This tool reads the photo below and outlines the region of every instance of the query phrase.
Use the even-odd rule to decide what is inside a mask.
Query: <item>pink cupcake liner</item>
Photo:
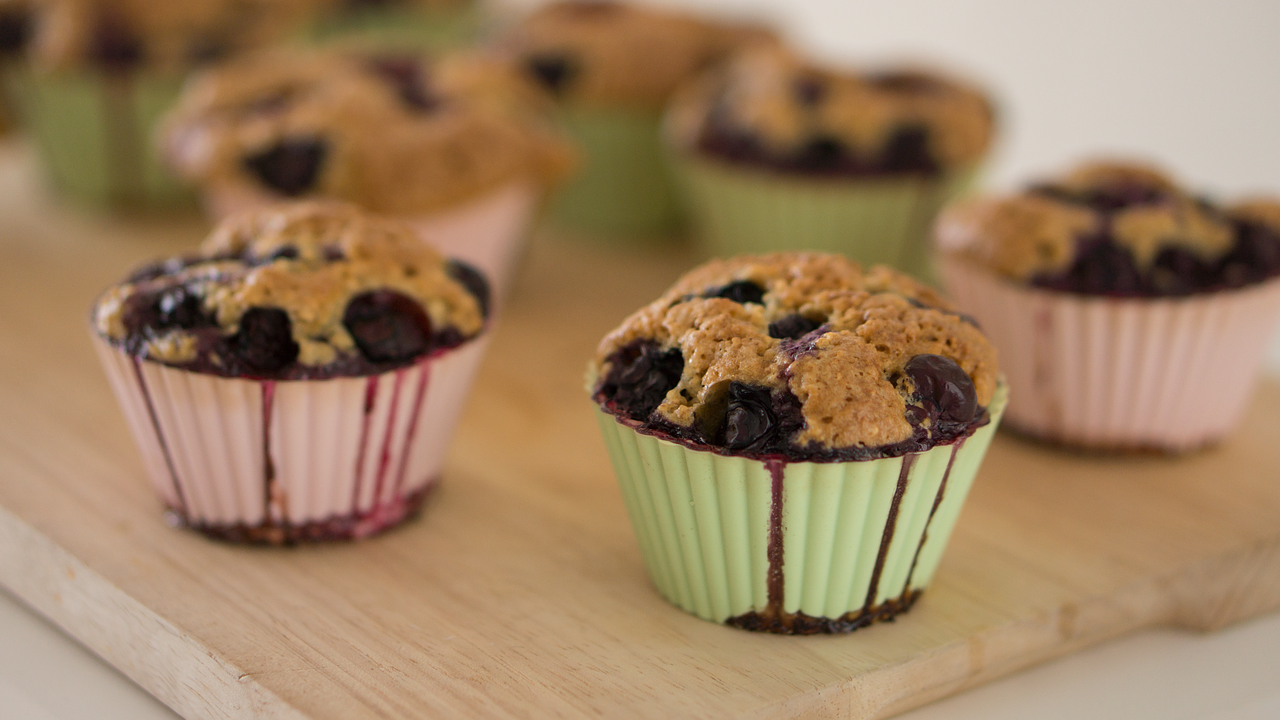
[[[95,335],[94,342],[154,488],[176,521],[215,536],[265,542],[364,537],[393,526],[412,513],[438,478],[452,432],[487,343],[487,336],[398,370],[371,376],[297,381],[267,381],[227,378],[177,369],[130,355]]]
[[[399,217],[414,227],[420,236],[447,256],[461,260],[479,268],[491,281],[494,298],[504,298],[520,261],[526,237],[539,203],[539,193],[534,184],[525,180],[511,183],[450,209],[430,214]],[[217,221],[239,212],[259,209],[284,201],[278,197],[244,186],[228,185],[208,189],[204,196],[206,211]]]
[[[1017,285],[956,257],[943,257],[940,267],[948,293],[961,308],[975,317],[998,350],[1012,394],[1004,422],[1018,430],[1050,440],[1103,449],[1151,449],[1181,451],[1212,443],[1230,432],[1246,408],[1272,332],[1280,318],[1280,278],[1248,288],[1175,298],[1131,299],[1080,296]]]

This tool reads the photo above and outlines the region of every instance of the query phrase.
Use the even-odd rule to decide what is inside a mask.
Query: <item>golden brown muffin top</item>
[[[877,172],[941,169],[974,165],[987,151],[993,134],[993,109],[983,94],[968,85],[924,70],[904,69],[875,72],[856,72],[817,65],[778,45],[758,45],[747,48],[679,93],[668,115],[668,132],[678,146],[729,155],[733,159],[806,169],[809,163],[848,164],[850,171]]]
[[[381,364],[403,364],[435,348],[453,346],[480,333],[484,325],[488,302],[475,273],[445,259],[405,224],[363,213],[349,204],[312,202],[283,205],[271,210],[235,216],[220,224],[196,253],[147,265],[101,295],[93,311],[94,328],[105,338],[139,357],[220,374],[306,376],[347,373],[341,368],[326,373],[323,367],[342,363],[363,369]],[[265,312],[276,317],[254,320],[277,336],[260,338],[262,347],[249,347],[243,325],[248,314]],[[275,356],[258,363],[259,356],[278,351],[293,354],[274,367]],[[370,334],[359,327],[360,322],[384,322]],[[413,337],[397,338],[395,333],[407,329]]]
[[[660,110],[681,83],[743,42],[770,40],[772,34],[758,27],[715,22],[686,13],[611,0],[581,0],[551,3],[536,10],[499,41],[500,50],[512,57],[557,97],[566,104]]]
[[[1115,292],[1144,295],[1182,294],[1222,286],[1239,286],[1271,274],[1273,248],[1280,239],[1280,200],[1258,198],[1224,209],[1183,189],[1166,173],[1148,164],[1113,161],[1089,162],[1017,194],[979,198],[946,208],[935,225],[939,250],[967,258],[1013,280],[1084,291]],[[1110,289],[1097,278],[1102,275],[1112,276]]]
[[[45,70],[84,67],[124,70],[140,67],[181,72],[193,66],[251,48],[259,47],[283,37],[299,20],[301,11],[295,0],[185,0],[166,2],[151,0],[39,0],[34,3],[34,34],[30,47],[35,66]]]
[[[415,57],[371,58],[350,53],[277,50],[238,59],[193,78],[176,108],[165,121],[162,133],[165,158],[182,176],[205,187],[236,187],[282,197],[327,197],[351,201],[376,212],[416,215],[449,207],[514,181],[528,181],[545,188],[566,177],[575,165],[574,151],[547,125],[544,95],[514,68],[490,55],[457,52],[432,60]]]
[[[889,446],[919,437],[921,423],[927,440],[930,421],[909,408],[920,403],[908,364],[921,355],[942,356],[971,379],[971,400],[985,408],[995,393],[998,371],[995,350],[975,325],[932,289],[885,266],[866,269],[842,256],[817,253],[778,253],[712,261],[686,274],[660,298],[632,315],[599,343],[594,363],[599,402],[617,386],[668,366],[673,384],[660,398],[649,418],[710,437],[717,431],[700,427],[723,417],[725,396],[736,385],[765,393],[777,407],[798,403],[802,422],[786,439],[793,447],[832,450]],[[654,359],[638,371],[620,366],[641,356]]]

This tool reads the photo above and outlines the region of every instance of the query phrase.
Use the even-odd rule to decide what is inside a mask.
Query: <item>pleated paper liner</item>
[[[673,176],[660,137],[660,113],[651,111],[579,107],[568,107],[561,110],[559,118],[566,132],[582,151],[583,166],[579,173],[552,197],[548,219],[559,228],[591,234],[600,240],[630,242],[647,239],[664,239],[680,230],[684,219]]]
[[[421,237],[449,257],[461,260],[481,270],[490,281],[494,298],[501,300],[509,289],[523,253],[526,239],[539,203],[540,193],[532,182],[520,181],[507,184],[455,207],[428,214],[398,218],[414,226]],[[286,200],[248,187],[226,185],[207,188],[203,198],[207,213],[217,221],[239,212],[262,209]]]
[[[176,521],[216,537],[243,541],[280,543],[308,540],[361,538],[384,530],[411,516],[439,476],[450,438],[487,342],[487,336],[427,358],[410,367],[371,376],[295,381],[265,381],[227,378],[182,370],[132,356],[94,335],[94,343],[157,494]]]
[[[941,177],[869,178],[806,177],[728,163],[684,152],[676,155],[675,163],[699,239],[709,254],[719,256],[789,250],[817,250],[844,254],[866,265],[886,264],[925,278],[931,274],[926,251],[928,231],[941,205],[963,193],[970,185],[975,171],[958,171]]]
[[[1003,410],[1007,388],[1002,384],[990,406],[991,421],[962,441],[897,458],[829,463],[766,461],[720,455],[639,433],[601,410],[597,415],[648,573],[661,595],[682,609],[704,619],[751,629],[793,633],[844,632],[905,611],[932,579]]]
[[[1077,295],[1021,286],[953,256],[944,256],[940,264],[948,293],[963,310],[975,317],[996,348],[1013,397],[1005,421],[1019,431],[1051,441],[1097,449],[1183,451],[1213,443],[1231,432],[1245,409],[1260,370],[1268,342],[1280,318],[1280,278],[1250,287],[1175,298],[1123,299]]]
[[[11,77],[23,124],[34,137],[49,176],[57,189],[86,203],[124,207],[175,207],[194,206],[194,194],[163,167],[152,142],[153,130],[162,115],[176,102],[183,78],[176,74],[120,73],[73,71],[44,74],[21,71]]]

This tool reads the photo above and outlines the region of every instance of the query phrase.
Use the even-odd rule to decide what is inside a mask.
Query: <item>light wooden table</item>
[[[686,254],[607,250],[542,236],[535,243],[462,423],[444,484],[420,523],[358,546],[275,551],[234,549],[164,527],[84,337],[83,312],[98,289],[140,260],[184,248],[203,232],[194,220],[109,220],[65,211],[36,192],[27,165],[0,157],[0,197],[8,223],[0,232],[0,257],[8,273],[0,292],[9,313],[0,318],[0,366],[12,380],[0,383],[0,403],[22,410],[0,418],[0,580],[167,701],[195,716],[413,717],[434,713],[506,717],[530,715],[837,716],[898,711],[1110,637],[1147,626],[1214,628],[1280,606],[1280,488],[1266,478],[1280,442],[1280,386],[1268,385],[1237,439],[1219,450],[1174,462],[1151,457],[1099,462],[1003,438],[997,440],[934,587],[908,617],[843,638],[779,638],[734,631],[688,617],[659,599],[646,580],[580,388],[580,367],[597,338],[627,312],[650,298],[693,260]]]

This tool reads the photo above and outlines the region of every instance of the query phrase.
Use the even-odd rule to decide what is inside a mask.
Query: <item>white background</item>
[[[838,0],[698,0],[681,4],[774,19],[810,53],[842,62],[864,63],[906,58],[935,60],[987,84],[999,100],[1003,132],[987,175],[994,186],[1010,186],[1034,174],[1054,171],[1084,156],[1116,152],[1158,161],[1196,187],[1223,197],[1280,188],[1280,2],[1259,0],[1076,0],[1064,4],[1016,0],[900,0],[879,3]],[[1178,720],[1255,720],[1280,718],[1280,614],[1207,637],[1155,631],[1082,652],[903,716],[912,720],[998,720],[1018,718],[1156,718]],[[7,720],[155,720],[174,717],[164,707],[9,597],[0,592],[0,718]],[[1270,372],[1280,374],[1280,337],[1272,345]]]

